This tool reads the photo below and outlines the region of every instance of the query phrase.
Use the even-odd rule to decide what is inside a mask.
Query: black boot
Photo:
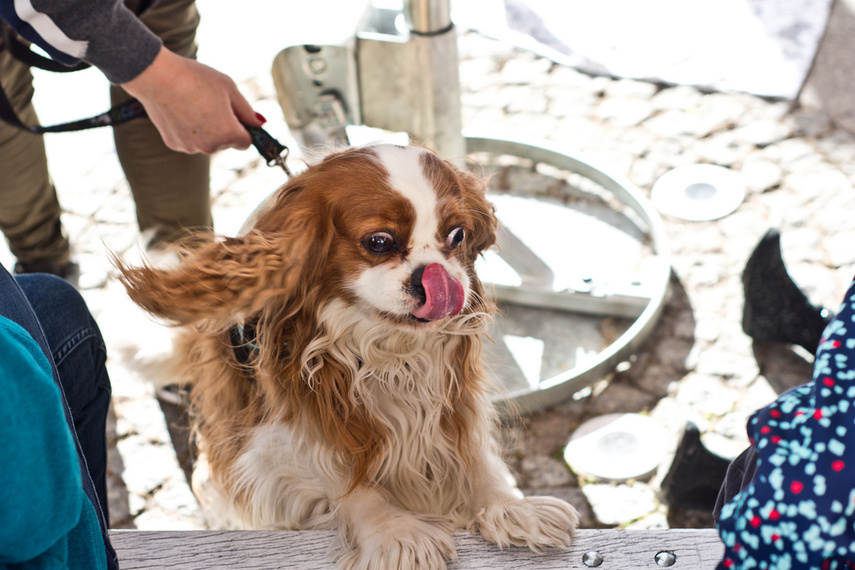
[[[694,509],[712,512],[721,486],[725,478],[730,461],[711,452],[702,443],[698,427],[693,422],[688,422],[670,468],[661,485],[661,499],[672,509]]]
[[[833,317],[833,313],[826,308],[813,305],[788,274],[781,255],[780,234],[777,229],[770,229],[759,242],[746,264],[742,277],[744,292],[744,304],[742,326],[745,333],[755,340],[796,344],[815,354],[823,331]]]

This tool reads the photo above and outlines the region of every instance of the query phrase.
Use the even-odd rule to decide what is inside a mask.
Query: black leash
[[[141,103],[134,99],[112,108],[108,111],[96,116],[71,122],[48,126],[34,125],[27,125],[22,122],[15,112],[4,91],[0,87],[0,119],[9,124],[23,130],[36,134],[78,131],[103,126],[115,126],[139,117],[147,115]]]
[[[106,126],[115,126],[146,115],[143,105],[137,99],[132,99],[122,104],[113,107],[108,111],[96,116],[66,123],[48,126],[34,125],[27,125],[22,122],[15,112],[2,87],[0,87],[0,119],[11,125],[35,134],[70,132]],[[293,175],[285,163],[290,150],[274,138],[264,129],[260,127],[244,126],[250,135],[253,145],[259,153],[267,162],[268,166],[280,166],[289,178]]]

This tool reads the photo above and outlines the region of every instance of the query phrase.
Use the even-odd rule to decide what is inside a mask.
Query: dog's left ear
[[[125,286],[131,299],[152,313],[181,324],[188,324],[203,321],[221,323],[258,312],[274,297],[287,314],[295,314],[309,296],[311,289],[316,288],[327,259],[333,231],[325,216],[318,211],[319,205],[297,187],[284,188],[274,203],[245,235],[237,238],[214,239],[178,250],[182,262],[173,269],[156,269],[147,265],[132,268],[119,261],[120,279]]]

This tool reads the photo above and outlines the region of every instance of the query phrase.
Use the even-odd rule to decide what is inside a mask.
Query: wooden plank
[[[143,569],[182,570],[231,569],[263,570],[284,569],[335,569],[329,558],[329,548],[336,533],[329,531],[139,531],[117,530],[110,533],[124,570]],[[720,559],[723,549],[715,529],[622,530],[618,529],[583,529],[578,531],[576,540],[570,549],[537,554],[522,548],[502,550],[478,537],[462,532],[455,534],[459,558],[449,563],[449,570],[487,570],[506,569],[547,570],[590,568],[582,561],[587,552],[597,552],[603,561],[597,568],[621,570],[663,567],[656,562],[656,555],[661,552],[672,552],[676,560],[670,568],[692,570],[713,569]]]

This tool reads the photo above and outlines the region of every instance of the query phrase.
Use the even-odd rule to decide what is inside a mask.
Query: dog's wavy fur
[[[481,360],[481,345],[494,309],[474,271],[475,258],[494,242],[497,224],[482,181],[421,149],[385,145],[337,152],[290,181],[242,237],[204,240],[179,251],[183,262],[173,269],[119,266],[130,297],[150,312],[188,327],[176,352],[184,358],[186,380],[192,383],[192,408],[199,442],[211,480],[193,483],[203,505],[216,512],[220,525],[242,528],[341,528],[339,565],[350,568],[442,568],[454,555],[453,528],[470,528],[502,546],[523,545],[535,549],[569,545],[578,518],[571,505],[550,497],[519,498],[493,437],[495,419],[488,396],[488,383]],[[433,322],[420,321],[399,307],[420,303],[409,277],[375,294],[373,285],[359,285],[360,276],[392,274],[421,256],[444,267],[466,290],[463,310]],[[381,255],[367,250],[361,237],[378,229],[395,236],[397,250]],[[251,323],[255,333],[248,346],[249,362],[238,362],[228,331]],[[415,243],[425,219],[436,219],[436,239]],[[443,242],[446,233],[460,226],[466,235],[458,248]],[[434,209],[425,218],[425,203]]]

